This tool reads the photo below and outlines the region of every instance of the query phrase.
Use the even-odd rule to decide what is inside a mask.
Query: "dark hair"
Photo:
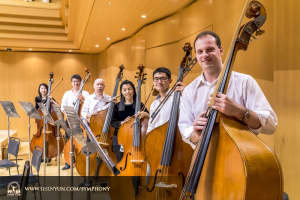
[[[79,79],[81,82],[82,79],[80,75],[76,74],[75,74],[71,77],[71,81],[72,83],[72,79]]]
[[[159,67],[161,68],[157,68],[153,73],[153,77],[154,79],[154,75],[157,73],[165,73],[170,80],[171,76],[171,71],[168,69],[164,67]]]
[[[118,111],[124,111],[125,109],[125,98],[122,93],[122,88],[123,86],[128,84],[132,86],[134,92],[133,99],[133,108],[135,108],[136,100],[136,92],[134,84],[130,81],[128,80],[126,80],[122,82],[120,86],[120,91],[121,97],[120,101],[118,105]]]
[[[209,31],[204,31],[202,32],[196,36],[195,40],[194,41],[194,49],[196,53],[196,51],[195,44],[198,39],[206,36],[209,35],[213,36],[215,39],[216,44],[220,50],[221,46],[221,42],[219,37],[215,32]]]
[[[38,90],[39,98],[42,99],[42,95],[40,91],[41,86],[42,86],[46,87],[47,91],[48,94],[48,85],[44,83],[41,83],[39,86]]]

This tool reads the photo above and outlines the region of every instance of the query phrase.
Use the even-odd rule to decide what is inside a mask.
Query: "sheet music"
[[[12,102],[10,101],[0,101],[1,104],[4,110],[8,117],[16,118],[20,118]]]
[[[77,119],[77,114],[74,109],[73,107],[69,106],[64,106],[64,110],[70,127],[70,131],[69,129],[68,134],[72,134],[77,142],[83,146],[87,145],[86,144],[86,140],[83,135],[83,132]]]
[[[42,119],[42,118],[35,108],[31,102],[19,101],[19,102],[24,110],[30,118],[38,119]]]
[[[55,111],[58,118],[57,122],[56,120],[55,123],[55,124],[59,126],[60,125],[66,133],[68,130],[68,129],[63,117],[62,112],[61,114],[60,106],[58,104],[52,103],[51,103],[53,107],[54,111]]]
[[[107,154],[106,154],[97,141],[94,135],[91,130],[86,121],[78,116],[77,117],[78,121],[79,121],[86,132],[91,141],[91,142],[94,146],[99,154],[101,159],[105,162],[107,166],[113,174],[118,175],[120,173],[118,169],[114,166],[116,166],[115,164]]]
[[[45,104],[39,103],[38,104],[42,111],[44,115],[43,117],[45,118],[43,119],[47,121],[45,122],[54,126],[55,125],[54,121],[51,116],[47,109],[44,105]]]

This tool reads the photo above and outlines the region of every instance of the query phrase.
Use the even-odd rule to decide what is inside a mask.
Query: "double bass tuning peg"
[[[148,74],[146,73],[143,74],[144,76]]]
[[[265,31],[260,29],[258,29],[255,34],[257,36],[259,36],[265,33]]]
[[[254,41],[260,39],[252,35],[250,36],[253,37]],[[251,38],[250,41],[252,41]]]

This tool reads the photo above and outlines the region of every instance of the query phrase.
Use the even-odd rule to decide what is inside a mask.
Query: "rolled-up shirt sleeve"
[[[86,98],[83,105],[81,112],[81,116],[86,119],[86,117],[89,112],[90,103],[89,98]]]
[[[194,150],[196,146],[191,142],[190,137],[193,131],[193,125],[194,119],[192,111],[192,105],[190,100],[189,93],[187,90],[184,90],[183,93],[181,100],[180,109],[180,113],[179,117],[178,124],[182,137],[183,141],[191,145]]]
[[[62,106],[67,106],[67,94],[65,93],[62,99],[61,106],[61,111],[64,112],[64,107]]]
[[[261,125],[261,127],[257,129],[254,129],[250,127],[249,128],[253,133],[257,134],[261,133],[266,134],[272,134],[275,132],[278,122],[277,116],[276,115],[256,81],[250,76],[249,77],[245,86],[245,90],[244,95],[245,95],[244,99],[246,100],[245,105],[245,107],[256,113],[260,121]]]

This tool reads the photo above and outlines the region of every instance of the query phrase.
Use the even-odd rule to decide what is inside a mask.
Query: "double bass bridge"
[[[160,182],[160,183],[155,184],[155,187],[163,188],[170,189],[176,189],[177,188],[177,184],[165,184],[164,182]]]
[[[131,163],[138,164],[140,164],[146,161],[143,160],[130,160]]]
[[[99,145],[108,146],[110,145],[107,143],[99,142],[98,141]]]

